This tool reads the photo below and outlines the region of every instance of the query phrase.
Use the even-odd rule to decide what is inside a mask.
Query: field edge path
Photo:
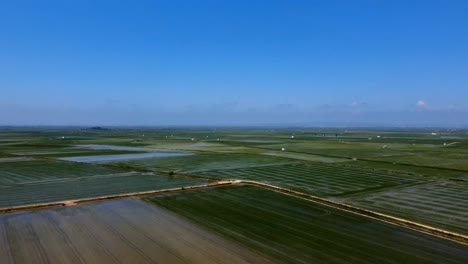
[[[234,185],[250,185],[275,191],[287,195],[306,200],[329,207],[381,221],[394,225],[413,230],[466,245],[468,245],[468,236],[427,225],[377,212],[330,200],[309,194],[257,181],[247,180],[240,180],[234,179],[232,180],[224,180],[211,183],[181,187],[147,191],[110,195],[79,199],[26,205],[10,207],[0,208],[0,214],[20,211],[42,209],[52,207],[73,206],[78,204],[133,197],[157,195],[177,192],[198,190],[202,189],[220,187]]]

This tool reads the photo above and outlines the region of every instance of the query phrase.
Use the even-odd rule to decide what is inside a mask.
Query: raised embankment
[[[360,208],[334,201],[328,200],[323,198],[289,189],[255,181],[243,180],[240,183],[252,185],[269,189],[285,194],[304,199],[320,204],[342,210],[357,214],[382,221],[392,224],[411,229],[428,234],[468,245],[468,236],[419,223],[404,219],[388,215],[373,211]]]
[[[72,206],[77,204],[116,199],[120,199],[132,197],[157,195],[185,191],[196,190],[233,185],[251,185],[276,191],[288,195],[303,199],[340,210],[349,212],[395,225],[435,236],[468,245],[468,236],[415,222],[365,209],[360,208],[308,194],[293,190],[261,182],[248,180],[225,180],[206,184],[165,189],[130,193],[111,195],[96,197],[45,203],[41,203],[21,206],[17,206],[4,208],[0,208],[0,213],[49,208],[49,207]]]
[[[107,200],[120,199],[132,197],[145,196],[155,195],[189,190],[195,190],[230,185],[234,183],[234,181],[220,181],[212,183],[181,187],[172,188],[156,190],[137,192],[119,194],[102,196],[70,200],[41,203],[0,208],[0,213],[4,213],[29,210],[49,208],[50,207],[71,206],[82,203],[86,203]]]

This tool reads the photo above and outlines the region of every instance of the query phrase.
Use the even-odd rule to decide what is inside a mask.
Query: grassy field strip
[[[127,177],[118,176],[94,177],[88,178],[88,177],[66,181],[56,181],[43,183],[29,184],[22,184],[14,186],[4,183],[0,193],[0,208],[59,201],[90,198],[94,197],[146,191],[188,186],[205,183],[208,181],[204,179],[196,179],[184,177],[175,177],[142,173],[134,173]]]
[[[242,153],[242,154],[211,153],[206,153],[183,157],[168,157],[157,159],[147,159],[128,161],[120,163],[124,166],[128,166],[137,168],[164,171],[171,171],[189,173],[195,171],[202,171],[207,170],[246,167],[291,163],[296,163],[299,161],[291,159],[280,157],[262,155],[248,154]]]
[[[22,161],[6,163],[2,163],[0,173],[0,184],[4,183],[8,184],[47,179],[55,179],[72,178],[84,176],[89,176],[105,174],[118,173],[121,171],[100,166],[96,166],[91,164],[69,162],[65,161],[44,160],[35,160],[31,161]]]
[[[443,167],[434,166],[417,164],[412,164],[399,161],[397,162],[385,160],[375,159],[374,159],[366,157],[364,158],[357,158],[361,161],[366,161],[385,164],[388,164],[404,166],[424,168],[433,169],[437,169],[455,172],[467,173],[468,171],[468,170],[462,169]],[[349,156],[344,156],[338,155],[328,154],[313,152],[301,151],[288,149],[288,152],[292,153],[303,154],[308,154],[320,156],[328,158],[347,159],[351,160],[353,158]],[[257,146],[252,146],[250,147],[254,149],[267,150],[271,150],[272,148]]]
[[[34,158],[28,157],[8,157],[6,158],[0,158],[0,163],[13,162],[27,161],[31,161],[35,159]]]
[[[100,175],[86,176],[81,176],[70,178],[52,179],[48,179],[29,181],[24,181],[17,183],[10,183],[13,185],[9,185],[6,187],[13,187],[22,185],[35,184],[55,183],[60,182],[70,182],[83,179],[103,178],[116,177],[129,177],[134,175],[134,173],[128,172],[121,172],[123,173],[104,174]]]
[[[279,166],[295,164],[301,164],[301,162],[286,162],[282,163],[266,164],[248,165],[244,166],[242,165],[229,167],[229,170],[249,169],[261,168],[275,166]],[[198,170],[193,170],[187,171],[190,173],[196,173],[208,171],[205,169],[200,169]],[[184,173],[184,171],[181,172]]]
[[[468,182],[460,181],[442,180],[444,181],[435,181],[413,186],[404,186],[390,190],[363,195],[358,195],[346,200],[346,203],[351,204],[358,207],[393,215],[399,217],[410,219],[417,222],[427,222],[430,218],[430,225],[436,226],[453,231],[466,234],[468,233],[468,211],[466,211],[466,201],[468,198]]]
[[[331,163],[348,162],[351,160],[348,158],[334,158],[321,156],[312,154],[298,153],[292,153],[281,151],[274,151],[272,150],[268,152],[259,153],[265,155],[275,156],[301,160],[318,162]]]
[[[304,199],[341,210],[357,214],[389,223],[395,225],[407,228],[428,234],[442,238],[448,239],[463,244],[468,245],[468,236],[461,234],[426,225],[400,218],[376,212],[333,201],[312,195],[273,185],[255,181],[245,180],[240,180],[241,183],[262,187],[277,191],[281,193]]]
[[[58,201],[54,202],[44,203],[40,203],[0,208],[0,213],[5,213],[35,209],[42,209],[50,207],[66,206],[70,206],[82,203],[86,203],[107,200],[127,198],[130,197],[145,196],[161,194],[183,191],[195,190],[214,187],[218,187],[241,183],[238,181],[224,181],[220,181],[213,183],[180,187],[155,190],[129,193],[110,195],[79,199]]]
[[[354,168],[348,168],[340,166],[320,163],[292,163],[284,165],[276,165],[248,168],[207,170],[198,172],[198,176],[206,176],[214,178],[223,178],[252,180],[257,181],[261,181],[276,185],[284,186],[288,188],[309,192],[315,195],[339,197],[356,193],[380,190],[408,184],[420,182],[428,179],[418,176],[409,176],[405,174],[386,173],[378,171],[371,171]]]

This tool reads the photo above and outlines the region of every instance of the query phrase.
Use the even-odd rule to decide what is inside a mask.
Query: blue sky
[[[468,126],[468,1],[375,1],[319,0],[301,1],[242,1],[181,1],[177,0],[157,1],[92,1],[80,0],[34,1],[0,1],[0,125],[260,125],[264,124],[289,125],[369,125]]]

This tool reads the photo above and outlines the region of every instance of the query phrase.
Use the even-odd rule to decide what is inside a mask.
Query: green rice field
[[[147,159],[135,160],[124,162],[122,164],[133,167],[151,170],[168,171],[191,173],[195,173],[199,171],[218,169],[232,169],[243,168],[281,164],[295,163],[297,160],[273,156],[249,154],[227,154],[223,153],[219,154],[211,153],[201,153],[196,155],[180,157],[168,157],[152,159]]]
[[[413,175],[398,173],[389,173],[384,171],[359,169],[354,167],[340,166],[334,164],[316,163],[312,163],[291,164],[246,168],[215,170],[197,172],[201,175],[215,178],[242,179],[254,180],[304,191],[314,194],[324,196],[343,196],[361,192],[375,191],[392,188],[396,186],[412,184],[422,180],[421,178]]]
[[[468,131],[421,129],[356,130],[336,128],[311,129],[293,128],[116,128],[97,130],[74,128],[38,128],[0,128],[0,208],[5,209],[18,206],[105,196],[205,184],[214,180],[237,179],[258,181],[295,190],[339,202],[432,226],[468,236],[468,196],[467,175]],[[347,213],[278,193],[256,187],[243,186],[189,191],[154,197],[145,207],[161,206],[176,218],[182,218],[209,233],[222,237],[230,244],[228,251],[239,246],[258,255],[265,260],[272,260],[282,263],[467,263],[467,246],[400,227],[389,225],[354,214]],[[144,222],[148,236],[157,237],[157,225],[135,216],[131,221]],[[36,225],[35,219],[42,219],[39,214],[25,214],[25,225]],[[10,250],[21,259],[28,257],[25,246]],[[122,241],[134,241],[134,233],[126,231],[119,236]],[[77,239],[88,239],[73,231],[73,242],[82,245]],[[132,226],[122,225],[137,232],[145,242],[148,237]],[[117,242],[131,254],[140,244],[129,247]],[[35,248],[34,254],[45,254],[50,251]],[[60,252],[60,243],[56,243],[53,252]],[[104,232],[105,240],[116,234]],[[149,256],[158,257],[158,255],[142,249]],[[70,248],[63,247],[72,260]],[[106,213],[103,217],[107,220],[113,218]],[[186,156],[170,156],[165,154],[182,154]],[[191,252],[200,257],[200,264],[206,258]],[[107,260],[105,254],[95,254]],[[19,234],[24,234],[20,229],[14,229]],[[170,237],[172,230],[165,234]],[[7,239],[0,242],[9,244]]]
[[[243,244],[275,259],[280,263],[466,263],[468,259],[468,251],[466,246],[406,229],[394,226],[349,213],[340,211],[303,200],[251,186],[228,187],[160,196],[148,199],[153,203],[183,216],[217,233]]]
[[[358,196],[346,201],[359,207],[381,212],[420,222],[461,233],[468,234],[468,211],[466,210],[468,203],[468,182],[464,180],[460,181],[451,180],[447,180],[396,189],[360,196]]]
[[[31,161],[5,162],[1,163],[0,178],[0,208],[5,207],[57,201],[84,198],[89,198],[101,196],[127,193],[162,189],[201,184],[207,182],[203,180],[196,180],[183,177],[176,178],[148,173],[127,172],[92,164],[49,160],[35,160]]]
[[[31,160],[29,161],[5,162],[1,163],[0,180],[0,186],[8,186],[12,184],[20,184],[24,183],[58,179],[76,178],[117,173],[120,171],[106,167],[96,166],[91,164],[52,160]]]

